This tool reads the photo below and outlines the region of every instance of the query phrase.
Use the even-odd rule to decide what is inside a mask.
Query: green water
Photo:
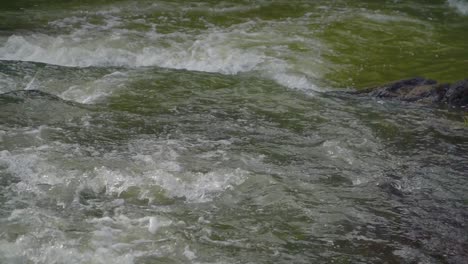
[[[465,78],[468,65],[468,42],[465,35],[468,23],[465,15],[444,1],[415,1],[404,3],[389,1],[376,3],[372,1],[314,1],[310,1],[202,2],[191,1],[167,2],[140,1],[136,2],[120,1],[15,1],[2,4],[1,29],[6,37],[23,32],[45,33],[54,36],[69,33],[85,27],[97,29],[86,33],[88,37],[96,37],[97,31],[110,36],[118,29],[130,31],[124,40],[134,42],[128,45],[115,41],[104,40],[106,44],[138,53],[138,48],[153,47],[143,33],[154,32],[162,34],[156,46],[171,46],[171,41],[190,42],[204,36],[204,32],[217,31],[228,34],[226,43],[241,50],[260,49],[263,54],[286,61],[290,70],[325,83],[334,87],[365,87],[416,75],[434,78],[443,82],[449,82]],[[71,65],[78,64],[68,61],[62,62],[50,58],[45,54],[34,59],[40,61]],[[66,44],[85,45],[89,50],[97,45],[87,39]],[[106,23],[117,18],[120,24],[106,28]],[[51,23],[66,19],[70,20],[55,28]],[[184,34],[178,39],[170,38],[169,33]],[[19,58],[28,59],[28,53],[22,53]],[[459,1],[462,8],[466,9],[466,3]],[[110,64],[118,64],[126,62],[111,61]],[[151,62],[150,65],[161,63]]]
[[[342,89],[367,87],[417,75],[450,82],[468,77],[468,2],[458,1],[195,1],[97,1],[21,0],[0,3],[0,212],[0,263],[465,263],[467,258],[468,180],[468,135],[463,112],[326,92]]]

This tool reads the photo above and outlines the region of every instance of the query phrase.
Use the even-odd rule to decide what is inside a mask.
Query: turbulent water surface
[[[468,127],[463,120],[463,113],[447,109],[325,93],[333,89],[361,88],[416,75],[449,81],[468,77],[468,2],[460,0],[404,1],[339,0],[245,1],[16,0],[0,2],[0,200],[0,263],[468,263]]]

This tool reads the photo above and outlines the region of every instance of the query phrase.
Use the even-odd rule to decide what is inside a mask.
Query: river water
[[[468,263],[468,129],[461,111],[328,93],[340,89],[361,88],[418,75],[449,82],[468,77],[468,3],[460,0],[314,1],[240,1],[20,0],[0,3],[0,93],[0,120],[0,263]]]

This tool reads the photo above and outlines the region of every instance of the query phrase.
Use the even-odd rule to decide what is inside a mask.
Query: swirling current
[[[67,1],[59,0],[17,0],[0,4],[0,263],[394,263],[468,263],[468,118],[465,111],[378,99],[329,91],[358,89],[418,75],[448,83],[468,77],[468,2],[460,0],[307,1],[247,0],[226,1],[102,0]]]

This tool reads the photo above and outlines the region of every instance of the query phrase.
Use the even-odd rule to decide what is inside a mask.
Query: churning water
[[[0,263],[468,263],[468,129],[463,120],[463,113],[447,109],[325,93],[331,90],[374,85],[419,74],[446,82],[468,77],[468,3],[463,1],[320,1],[162,1],[98,0],[72,1],[50,0],[23,0],[0,4],[0,93],[0,134]]]

